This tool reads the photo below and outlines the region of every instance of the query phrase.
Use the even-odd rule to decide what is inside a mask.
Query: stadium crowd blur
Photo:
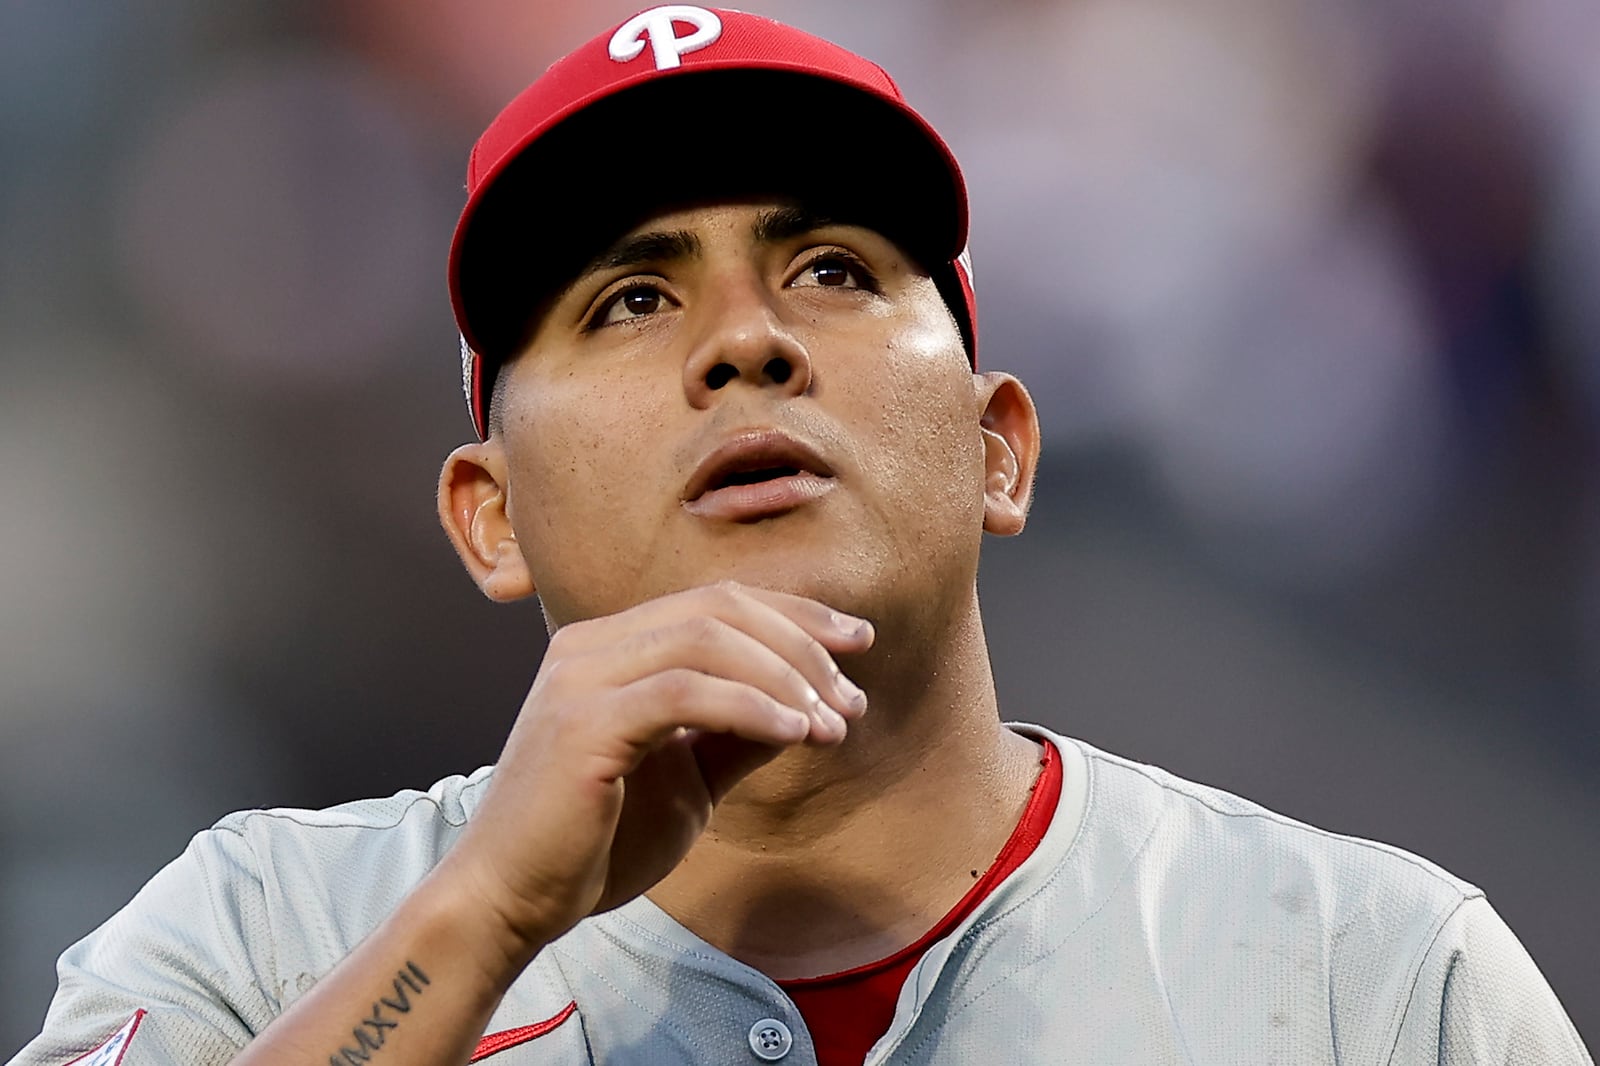
[[[983,365],[1018,372],[1039,399],[1047,443],[1033,524],[1020,540],[988,545],[982,582],[1004,709],[1335,829],[1410,847],[1481,885],[1519,933],[1592,1046],[1600,1044],[1600,931],[1590,894],[1600,870],[1600,8],[1590,0],[982,0],[745,0],[880,60],[955,147],[971,183]],[[269,2],[18,0],[0,7],[0,996],[0,1054],[34,1033],[54,985],[53,955],[109,914],[198,830],[239,806],[325,804],[427,783],[492,760],[543,649],[537,608],[491,608],[468,583],[434,522],[432,495],[439,459],[469,435],[443,274],[468,145],[496,108],[553,58],[640,5],[542,0]],[[837,181],[873,181],[837,157]]]

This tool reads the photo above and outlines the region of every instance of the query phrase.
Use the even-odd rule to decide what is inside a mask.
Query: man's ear
[[[461,446],[448,455],[439,478],[437,506],[441,523],[471,577],[486,596],[497,602],[510,602],[527,597],[536,590],[532,578],[518,545],[507,507],[507,482],[504,454],[498,440]]]
[[[1032,490],[1040,447],[1040,433],[1035,405],[1025,387],[1014,377],[997,371],[975,375],[984,404],[980,425],[985,451],[984,531],[1003,536],[1015,535],[1023,529],[1031,501]]]

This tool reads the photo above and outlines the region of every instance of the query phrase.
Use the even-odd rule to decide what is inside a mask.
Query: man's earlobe
[[[1040,445],[1040,433],[1035,406],[1025,387],[1014,377],[997,371],[978,375],[979,386],[987,396],[979,427],[983,439],[986,470],[984,492],[984,530],[1004,537],[1014,535],[1023,530],[1030,504]]]
[[[440,475],[437,503],[440,521],[468,572],[483,593],[495,602],[513,602],[535,593],[532,576],[521,553],[508,510],[507,481],[503,451],[497,441],[459,446],[446,460]]]

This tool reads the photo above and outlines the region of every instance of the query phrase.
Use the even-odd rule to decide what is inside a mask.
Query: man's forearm
[[[445,882],[436,876],[424,882],[405,902],[343,961],[277,1019],[233,1061],[238,1066],[290,1063],[389,1066],[427,1066],[467,1062],[500,1000],[533,953],[519,959]]]

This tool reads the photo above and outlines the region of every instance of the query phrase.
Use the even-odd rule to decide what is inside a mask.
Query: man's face
[[[972,588],[984,515],[984,447],[978,430],[983,398],[953,321],[930,277],[896,245],[873,230],[810,216],[790,203],[735,203],[676,210],[654,217],[619,239],[550,304],[524,354],[504,369],[499,438],[505,450],[508,514],[546,611],[554,625],[621,610],[652,597],[723,578],[808,595],[857,613],[939,610]]]

